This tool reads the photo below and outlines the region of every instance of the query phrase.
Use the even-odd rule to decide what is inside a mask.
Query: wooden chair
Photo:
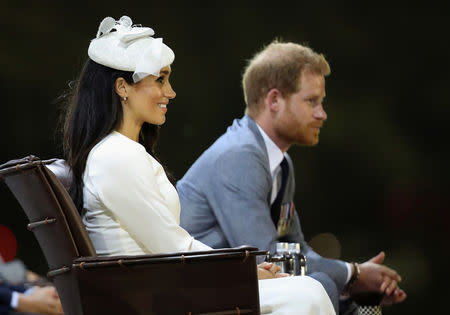
[[[53,282],[59,294],[66,315],[121,314],[260,314],[256,262],[256,255],[266,254],[253,247],[244,247],[214,250],[203,252],[187,252],[153,255],[98,257],[70,196],[60,181],[49,168],[54,163],[61,163],[56,159],[43,161],[33,155],[21,159],[8,162],[0,166],[0,175],[21,205],[29,220],[28,229],[33,232],[39,243],[50,269],[47,275]]]

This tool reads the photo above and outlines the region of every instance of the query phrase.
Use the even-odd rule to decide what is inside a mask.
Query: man
[[[390,304],[403,301],[407,295],[396,285],[402,279],[395,271],[383,265],[384,252],[361,265],[323,258],[312,250],[305,242],[298,217],[293,202],[295,187],[293,165],[287,151],[292,144],[299,144],[312,146],[318,144],[320,129],[327,117],[322,104],[325,94],[325,78],[331,71],[323,55],[317,54],[310,48],[293,43],[274,42],[255,55],[246,68],[243,77],[243,87],[246,104],[246,114],[241,120],[236,120],[218,140],[200,156],[177,185],[181,204],[181,225],[198,240],[215,248],[239,246],[245,244],[274,252],[277,241],[299,242],[307,259],[308,273],[325,273],[332,281],[335,286],[322,282],[338,311],[336,298],[344,292],[354,296],[367,293],[385,293],[383,303]]]

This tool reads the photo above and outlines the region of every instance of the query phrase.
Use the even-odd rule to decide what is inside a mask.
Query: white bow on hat
[[[156,38],[150,37],[155,34],[152,28],[132,25],[132,20],[127,16],[123,16],[117,21],[111,17],[107,17],[101,22],[95,39],[92,40],[89,46],[88,53],[89,57],[95,62],[114,69],[126,71],[133,71],[133,80],[135,83],[150,75],[159,76],[160,69],[171,64],[175,57],[173,52],[168,46],[163,43],[162,38]]]

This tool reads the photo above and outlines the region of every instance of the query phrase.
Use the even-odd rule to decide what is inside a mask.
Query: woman
[[[177,193],[164,168],[155,155],[154,150],[160,125],[165,122],[168,102],[176,95],[169,82],[174,54],[170,48],[163,43],[161,38],[153,38],[154,31],[148,27],[133,26],[130,18],[125,16],[118,21],[108,17],[101,22],[96,38],[91,41],[88,52],[89,58],[84,68],[69,107],[64,127],[66,156],[74,176],[71,191],[78,209],[84,209],[82,217],[98,255],[131,255],[185,251],[210,250],[207,246],[196,240],[179,226],[180,205]],[[259,282],[261,307],[278,314],[288,311],[292,314],[304,313],[313,314],[334,314],[334,310],[322,286],[316,281],[308,277],[278,278],[283,276],[274,265],[265,263],[258,266],[258,279],[271,279]],[[293,292],[298,292],[301,297],[286,299]]]

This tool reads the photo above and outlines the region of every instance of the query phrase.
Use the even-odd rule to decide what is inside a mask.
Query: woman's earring
[[[127,101],[127,96],[124,96],[123,99],[123,101]]]

